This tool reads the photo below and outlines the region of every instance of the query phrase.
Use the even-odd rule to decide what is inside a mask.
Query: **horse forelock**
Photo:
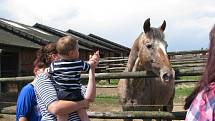
[[[164,34],[160,29],[151,27],[150,31],[149,31],[146,33],[145,34],[149,39],[153,40],[157,40],[164,41],[165,37]]]

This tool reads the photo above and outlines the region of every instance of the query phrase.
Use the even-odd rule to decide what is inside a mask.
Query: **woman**
[[[35,99],[36,99],[34,91],[32,91],[34,87],[38,87],[34,84],[38,84],[36,82],[39,77],[41,82],[43,82],[43,79],[48,81],[44,81],[45,84],[51,84],[48,82],[50,81],[47,77],[42,74],[39,74],[44,72],[46,67],[48,67],[51,62],[56,59],[58,59],[58,57],[56,49],[56,45],[55,43],[51,43],[43,47],[37,52],[37,56],[35,62],[34,61],[35,68],[33,73],[38,74],[41,76],[37,76],[35,80],[30,84],[29,83],[28,88],[23,87],[25,88],[21,89],[26,91],[21,91],[17,103],[17,115],[16,120],[19,121],[40,121],[41,117],[40,113],[38,113],[38,108],[31,108],[34,107],[38,107],[36,102]],[[87,89],[89,93],[87,95],[93,99],[91,100],[85,100],[78,102],[64,101],[58,100],[52,96],[47,94],[47,98],[52,97],[50,98],[55,100],[48,104],[48,111],[46,107],[44,107],[46,108],[40,111],[44,114],[43,117],[45,116],[46,118],[47,114],[45,114],[49,111],[53,114],[55,114],[70,113],[82,108],[85,108],[89,106],[89,101],[92,101],[95,97],[95,79],[93,73],[91,73],[93,70],[89,73],[89,80],[88,87],[92,87]],[[52,85],[49,85],[49,90],[50,88],[54,94],[56,90],[54,90]],[[36,96],[41,99],[40,96],[44,94],[45,93],[35,93],[39,96]],[[43,100],[40,101],[42,101],[40,105],[45,106]],[[43,86],[38,88],[43,89],[46,91],[46,88],[43,88]],[[35,112],[31,110],[36,109]],[[77,115],[73,115],[74,118]],[[92,91],[93,93],[89,92]],[[45,112],[45,113],[42,112],[46,111]]]
[[[210,33],[210,43],[208,53],[208,58],[204,72],[202,77],[193,91],[186,99],[184,108],[187,109],[186,121],[214,121],[215,119],[215,24]]]
[[[80,121],[79,117],[78,117],[77,113],[70,113],[76,111],[82,108],[86,108],[89,106],[89,102],[94,100],[95,96],[95,89],[96,91],[95,84],[95,67],[98,63],[99,58],[97,57],[90,57],[95,61],[94,68],[93,66],[89,72],[89,79],[87,87],[86,92],[87,97],[90,97],[89,100],[85,100],[77,102],[59,100],[57,99],[57,95],[54,87],[51,82],[51,81],[48,76],[43,72],[46,72],[46,67],[48,67],[52,61],[58,59],[58,54],[56,53],[51,52],[50,50],[54,49],[57,53],[56,48],[56,44],[51,43],[53,44],[52,45],[48,45],[41,49],[41,50],[43,54],[39,57],[38,58],[39,62],[45,62],[43,63],[38,63],[38,67],[41,69],[36,70],[37,74],[35,78],[35,82],[36,82],[34,87],[37,98],[37,101],[41,111],[42,117],[41,121],[55,121],[56,119],[55,115],[63,115],[70,114],[69,119],[69,121]]]

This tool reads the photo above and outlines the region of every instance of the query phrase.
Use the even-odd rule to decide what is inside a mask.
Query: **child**
[[[63,100],[78,101],[83,100],[84,98],[81,92],[80,76],[82,71],[88,71],[91,67],[95,67],[98,63],[99,57],[99,51],[98,51],[91,56],[88,62],[84,62],[84,61],[79,59],[79,50],[78,43],[77,39],[76,39],[71,36],[66,36],[61,38],[57,41],[57,45],[56,48],[60,57],[59,61],[54,61],[51,65],[49,69],[49,73],[53,81],[53,85],[55,86],[59,100]],[[78,110],[78,114],[81,120],[82,121],[89,121],[89,118],[86,112],[86,109]],[[61,121],[64,120],[68,120],[68,116],[63,115],[59,116],[58,114],[57,118]],[[84,97],[86,98],[84,99],[89,99],[90,101],[90,97]]]

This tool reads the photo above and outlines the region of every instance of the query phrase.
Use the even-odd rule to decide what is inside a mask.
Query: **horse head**
[[[153,72],[158,76],[160,77],[162,82],[168,82],[172,80],[173,78],[174,72],[173,70],[167,54],[167,43],[165,40],[164,31],[166,27],[166,23],[164,20],[163,23],[160,27],[157,28],[151,27],[150,23],[150,19],[147,19],[144,24],[143,27],[144,32],[141,33],[139,37],[135,40],[134,44],[131,50],[132,51],[132,49],[136,51],[132,52],[136,54],[129,55],[134,57],[130,60],[131,64],[128,64],[128,70],[133,71],[138,71],[145,70],[149,72]]]

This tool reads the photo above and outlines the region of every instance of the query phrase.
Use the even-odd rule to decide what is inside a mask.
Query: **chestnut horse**
[[[173,107],[173,100],[175,92],[174,74],[174,70],[173,70],[166,51],[167,43],[164,39],[164,31],[166,27],[166,22],[164,21],[162,25],[158,28],[150,27],[150,19],[147,19],[144,24],[143,28],[144,30],[134,42],[133,46],[132,46],[125,71],[126,72],[146,71],[147,74],[153,73],[159,77],[151,78],[140,78],[120,79],[118,87],[120,99],[124,111],[143,110],[159,110],[172,111]],[[165,108],[159,106],[157,105],[164,105]],[[147,105],[155,105],[153,106],[145,106]]]

